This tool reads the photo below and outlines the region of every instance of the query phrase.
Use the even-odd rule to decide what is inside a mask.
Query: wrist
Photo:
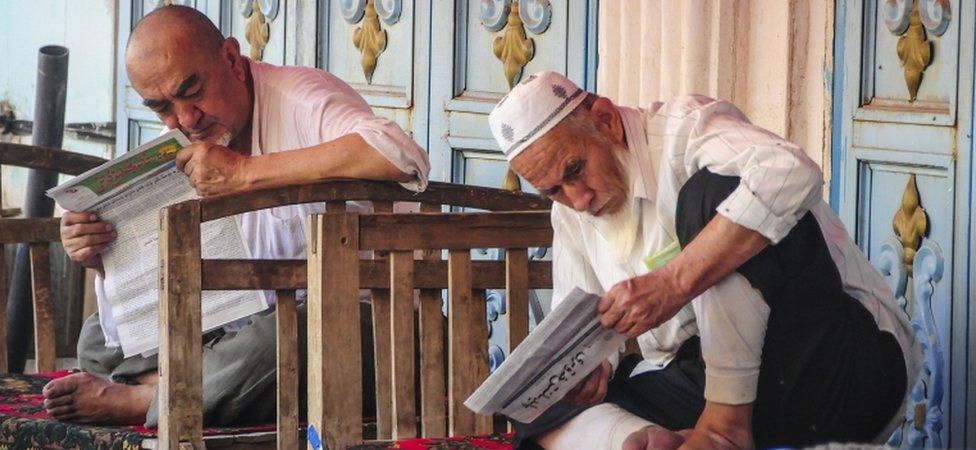
[[[754,446],[751,427],[752,404],[736,405],[726,405],[713,402],[706,402],[706,406],[695,427],[695,431],[704,433],[714,442],[719,443],[721,447],[741,449],[748,449]]]
[[[681,301],[686,302],[698,294],[697,289],[698,281],[691,270],[687,269],[682,259],[680,257],[665,265],[662,269],[651,273],[661,277],[662,285],[666,287],[669,298],[673,298]]]
[[[244,156],[241,160],[239,171],[240,177],[240,190],[247,191],[258,189],[265,187],[265,181],[260,170],[257,170],[257,165],[255,160],[262,156]]]

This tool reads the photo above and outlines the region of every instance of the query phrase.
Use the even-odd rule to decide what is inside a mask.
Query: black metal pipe
[[[69,50],[61,46],[45,46],[39,49],[32,140],[32,145],[55,148],[61,148],[63,139]],[[33,333],[33,315],[31,297],[29,255],[27,245],[19,245],[16,250],[6,312],[7,343],[9,372],[23,373]],[[50,188],[57,184],[58,173],[31,169],[28,173],[24,209],[24,215],[29,218],[50,217],[53,213],[54,202],[44,194]]]

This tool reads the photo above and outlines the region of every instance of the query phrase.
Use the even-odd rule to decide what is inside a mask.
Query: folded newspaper
[[[159,210],[166,206],[198,197],[185,174],[177,169],[174,161],[177,152],[190,143],[180,131],[171,131],[125,154],[49,190],[47,194],[66,210],[93,212],[102,220],[112,223],[118,236],[101,254],[105,271],[104,296],[111,308],[111,315],[125,356],[154,353],[158,347],[158,324],[159,273],[158,266]],[[202,326],[205,331],[217,328],[269,308],[267,301],[259,291],[208,291],[203,294]],[[233,259],[250,257],[235,218],[229,217],[205,223],[201,229],[202,257],[210,259]]]
[[[501,365],[463,404],[476,413],[488,415],[499,413],[520,422],[527,423],[531,422],[558,401],[577,384],[621,347],[627,336],[601,326],[596,305],[599,297],[576,288],[572,291],[563,302],[538,325]]]

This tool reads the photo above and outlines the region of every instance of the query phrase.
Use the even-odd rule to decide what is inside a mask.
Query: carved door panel
[[[489,131],[486,118],[494,105],[523,75],[546,69],[563,73],[585,89],[595,91],[596,17],[596,1],[545,0],[488,0],[434,1],[431,16],[431,72],[430,135],[429,150],[432,164],[431,179],[500,187],[507,171],[507,165]]]
[[[223,18],[224,22],[222,29],[226,35],[235,37],[240,43],[242,54],[254,59],[278,65],[286,64],[286,41],[292,34],[288,28],[294,27],[294,10],[288,7],[289,0],[233,0],[233,8],[224,1],[225,14]]]
[[[910,318],[924,354],[924,367],[918,383],[912,387],[901,425],[888,444],[905,447],[931,447],[962,446],[965,439],[967,261],[970,165],[970,128],[960,129],[958,125],[972,123],[973,8],[955,0],[851,0],[838,4],[844,29],[837,34],[844,40],[837,67],[843,74],[839,99],[842,103],[841,136],[836,149],[841,165],[839,211],[863,250],[884,275]]]
[[[377,113],[393,120],[426,148],[427,60],[426,55],[428,2],[395,0],[321,0],[318,5],[318,66],[330,72],[348,83],[361,94]]]
[[[142,17],[159,7],[170,4],[179,4],[193,7],[205,13],[226,35],[228,22],[225,18],[232,7],[229,3],[218,0],[125,0],[119,3],[119,20],[117,46],[117,92],[116,96],[117,108],[117,124],[116,155],[123,153],[158,136],[163,127],[154,113],[142,105],[142,100],[129,83],[124,64],[125,47],[131,30]]]

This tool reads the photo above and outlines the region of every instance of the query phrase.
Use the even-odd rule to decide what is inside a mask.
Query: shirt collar
[[[639,199],[645,199],[654,201],[656,197],[657,181],[650,159],[650,150],[647,139],[642,111],[634,108],[618,106],[628,147],[627,159],[631,160],[633,164],[627,164],[624,169],[631,181],[631,196],[635,202]]]

